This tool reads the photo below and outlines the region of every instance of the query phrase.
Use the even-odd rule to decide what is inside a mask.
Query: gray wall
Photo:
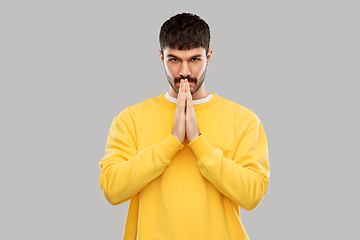
[[[158,53],[158,35],[161,24],[173,15],[184,11],[195,13],[207,21],[211,28],[213,55],[205,82],[206,89],[253,110],[261,118],[268,139],[271,173],[269,189],[263,201],[257,209],[251,212],[242,211],[242,220],[251,239],[347,239],[358,234],[355,216],[359,214],[357,189],[359,160],[359,55],[359,5],[357,1],[236,1],[165,1],[157,2],[89,1],[1,1],[0,10],[1,146],[1,239],[22,239],[31,236],[37,239],[121,239],[128,203],[114,207],[107,203],[100,190],[98,180],[100,169],[97,165],[104,153],[107,135],[112,119],[126,107],[166,92],[169,88]]]

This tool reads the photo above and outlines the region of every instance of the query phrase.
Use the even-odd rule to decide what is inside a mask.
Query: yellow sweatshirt
[[[123,236],[124,240],[153,240],[185,240],[192,239],[196,240],[249,239],[240,219],[239,207],[249,210],[256,208],[263,198],[268,188],[269,174],[268,149],[266,137],[260,120],[253,112],[246,108],[211,92],[214,96],[207,102],[194,105],[200,136],[189,144],[186,138],[182,144],[171,134],[176,104],[166,99],[163,94],[127,108],[114,118],[108,136],[105,155],[100,162],[100,187],[105,197],[111,204],[116,205],[130,200]]]

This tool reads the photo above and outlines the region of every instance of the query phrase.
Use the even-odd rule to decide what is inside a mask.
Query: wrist
[[[188,139],[188,143],[192,142],[193,141],[199,137],[200,135],[200,133],[196,134],[192,136],[189,136]]]
[[[171,136],[172,135],[182,144],[184,140],[184,139],[179,138],[177,135],[173,134],[173,132],[171,132]],[[181,142],[181,140],[182,140],[182,141]]]

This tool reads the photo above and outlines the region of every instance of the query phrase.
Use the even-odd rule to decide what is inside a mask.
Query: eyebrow
[[[201,54],[197,54],[197,55],[192,56],[188,59],[196,58],[200,58],[203,56]],[[172,54],[168,54],[167,56],[168,58],[171,57],[176,58],[180,58]]]

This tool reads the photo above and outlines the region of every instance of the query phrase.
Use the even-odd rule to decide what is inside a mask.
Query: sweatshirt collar
[[[203,99],[193,100],[193,106],[194,106],[195,111],[201,110],[209,107],[216,103],[219,98],[220,97],[216,94],[212,92],[209,92],[209,95]],[[156,98],[159,100],[165,105],[175,110],[177,105],[177,101],[170,101],[175,99],[177,98],[174,98],[169,95],[170,99],[165,96],[167,92],[165,94],[165,92],[160,95]],[[194,102],[194,101],[198,101],[196,102]]]
[[[209,93],[207,97],[201,99],[193,100],[193,105],[195,105],[207,102],[208,101],[213,97],[213,94]],[[167,91],[164,95],[165,98],[170,101],[176,104],[177,104],[177,98],[172,97]]]

